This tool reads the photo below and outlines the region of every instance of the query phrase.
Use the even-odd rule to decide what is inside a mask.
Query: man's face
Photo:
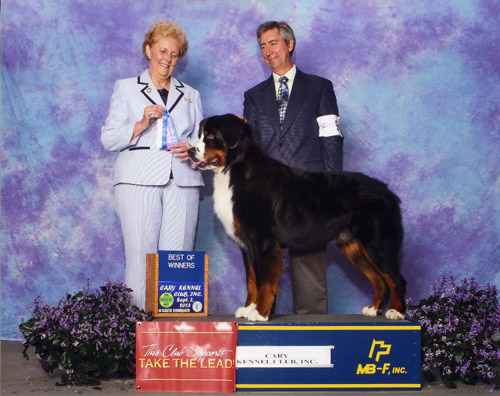
[[[287,46],[285,41],[280,37],[278,28],[274,28],[267,31],[260,36],[260,46],[262,54],[266,63],[273,72],[281,76],[285,74],[292,68],[293,64],[291,60],[291,55],[290,51],[293,49],[294,43],[292,39]]]

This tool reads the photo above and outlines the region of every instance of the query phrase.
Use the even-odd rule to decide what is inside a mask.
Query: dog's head
[[[239,157],[236,153],[244,135],[250,136],[250,128],[244,119],[231,114],[208,117],[200,123],[199,136],[199,141],[187,151],[195,169],[215,169],[223,170],[230,166]]]

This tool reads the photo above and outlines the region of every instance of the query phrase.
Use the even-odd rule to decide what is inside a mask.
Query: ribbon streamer
[[[161,149],[170,150],[170,146],[175,143],[178,143],[178,140],[173,123],[168,110],[165,110],[163,116],[158,124],[159,130],[160,128],[159,134],[161,138],[161,142],[160,147]]]

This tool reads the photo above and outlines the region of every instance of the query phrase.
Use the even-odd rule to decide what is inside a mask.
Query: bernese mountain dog
[[[382,314],[389,302],[389,306],[385,316],[389,319],[404,319],[406,283],[399,270],[399,253],[403,238],[403,230],[399,199],[384,183],[360,173],[340,172],[310,172],[291,168],[268,156],[255,140],[251,126],[243,119],[234,115],[228,114],[204,119],[200,125],[199,140],[188,152],[194,168],[214,170],[214,209],[226,232],[241,248],[247,278],[247,298],[244,306],[237,309],[235,316],[246,318],[251,321],[267,321],[278,292],[278,283],[282,268],[282,248],[290,248],[303,254],[319,250],[329,242],[335,243],[352,263],[357,268],[369,279],[375,291],[374,299],[370,305],[362,309],[363,315],[374,316]]]

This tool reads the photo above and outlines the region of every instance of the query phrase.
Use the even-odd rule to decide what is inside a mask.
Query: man
[[[317,76],[306,74],[296,68],[291,59],[296,43],[294,32],[286,22],[268,21],[259,26],[257,30],[257,38],[265,62],[272,71],[272,76],[244,93],[244,117],[254,128],[256,137],[270,156],[290,166],[310,171],[342,170],[343,150],[343,137],[338,127],[338,109],[332,83],[328,80]],[[328,313],[326,278],[326,246],[322,251],[305,254],[298,252],[290,251],[295,312],[299,314],[315,313],[324,314]]]

